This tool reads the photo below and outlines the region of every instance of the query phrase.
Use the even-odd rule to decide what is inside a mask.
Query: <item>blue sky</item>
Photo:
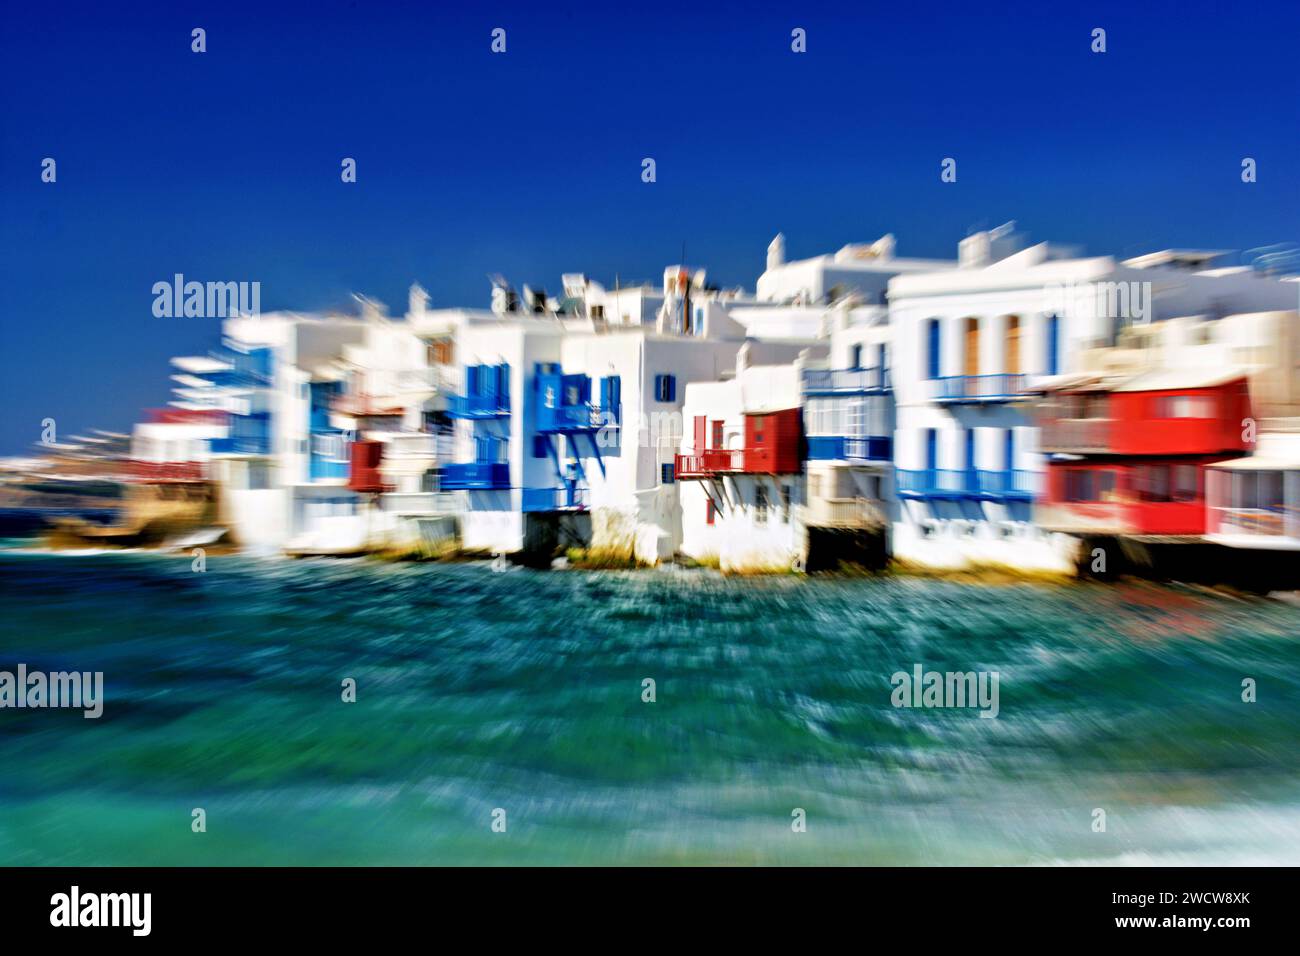
[[[0,454],[20,454],[39,438],[42,418],[54,417],[63,436],[94,426],[126,430],[140,409],[168,399],[168,356],[205,350],[218,339],[218,320],[153,317],[151,285],[178,272],[197,280],[260,281],[263,309],[341,306],[358,290],[402,310],[409,283],[421,281],[437,305],[487,305],[489,272],[557,291],[561,271],[584,271],[602,280],[654,278],[682,253],[721,283],[754,286],[770,236],[783,230],[789,256],[811,255],[893,231],[903,255],[950,257],[969,230],[1015,218],[1030,237],[1082,244],[1087,252],[1133,254],[1173,245],[1237,249],[1300,239],[1300,80],[1295,65],[1300,5],[1199,3],[906,5],[769,3],[548,4],[320,3],[307,4],[185,3],[9,3],[0,40],[0,253],[4,283],[0,360],[7,414],[0,416]],[[340,182],[342,157],[357,158],[358,183]],[[507,29],[507,54],[489,52],[492,28]],[[1240,183],[1244,156],[1258,160],[1258,183]],[[940,183],[940,160],[957,159],[958,182]],[[57,159],[58,183],[40,182],[40,161]],[[1090,52],[1092,28],[1107,29],[1107,54]],[[656,158],[658,182],[641,183],[641,158]],[[207,29],[207,53],[190,52],[190,30]],[[792,28],[807,30],[808,53],[790,52]]]

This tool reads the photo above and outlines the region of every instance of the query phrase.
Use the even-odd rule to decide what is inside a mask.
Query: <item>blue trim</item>
[[[475,462],[446,464],[441,470],[439,487],[443,490],[461,490],[506,489],[510,488],[509,463],[477,461]]]
[[[892,460],[892,438],[883,436],[807,436],[807,456],[809,460],[854,460],[888,462]]]

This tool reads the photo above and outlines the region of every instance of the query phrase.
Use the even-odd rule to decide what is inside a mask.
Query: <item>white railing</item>
[[[396,373],[396,388],[398,392],[437,391],[456,391],[458,379],[451,368],[444,366],[432,366],[420,369],[403,370]]]
[[[884,515],[878,502],[865,498],[823,498],[815,499],[804,507],[804,524],[815,527],[865,528],[884,524]]]
[[[465,509],[465,501],[463,493],[455,491],[404,493],[394,492],[381,495],[381,507],[383,511],[403,515],[441,515],[462,513]]]
[[[384,450],[386,459],[418,458],[425,459],[450,460],[454,457],[454,436],[410,432],[392,434],[388,439]]]

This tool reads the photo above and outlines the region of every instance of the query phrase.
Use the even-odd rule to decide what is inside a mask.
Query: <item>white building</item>
[[[673,469],[679,490],[682,530],[680,552],[696,561],[718,565],[723,571],[768,571],[802,569],[807,553],[801,424],[802,382],[800,356],[814,350],[803,344],[780,346],[750,344],[739,352],[734,374],[726,380],[688,384],[683,414],[688,425]],[[750,365],[752,354],[761,352],[782,364]]]
[[[1041,488],[1042,465],[1033,410],[1035,389],[1045,380],[1074,370],[1075,358],[1086,349],[1114,343],[1119,330],[1173,316],[1282,308],[1294,301],[1295,287],[1245,270],[1200,268],[1217,254],[1170,252],[1119,262],[1110,257],[1077,258],[1072,251],[1042,243],[1025,249],[1009,225],[962,240],[957,270],[896,276],[889,284],[893,382],[897,416],[894,449],[900,509],[893,536],[893,554],[906,560],[945,568],[983,561],[1058,572],[1071,569],[1069,542],[1039,531],[1032,522],[1032,501]]]

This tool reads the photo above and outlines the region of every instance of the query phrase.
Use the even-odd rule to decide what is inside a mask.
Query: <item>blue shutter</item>
[[[936,429],[925,429],[926,437],[926,451],[925,466],[926,470],[931,471],[935,470],[937,461],[937,436]]]
[[[940,378],[941,340],[941,329],[939,320],[933,318],[929,323],[928,336],[928,378],[935,379]]]
[[[671,463],[665,463],[661,465],[661,481],[665,484],[669,484],[674,482],[674,465]]]
[[[1051,375],[1058,374],[1059,360],[1059,317],[1055,315],[1050,315],[1047,320],[1046,351],[1046,359],[1045,366],[1046,374]]]
[[[675,376],[671,375],[666,376],[667,384],[667,401],[671,402],[675,402],[676,398],[675,389],[676,385]]]

